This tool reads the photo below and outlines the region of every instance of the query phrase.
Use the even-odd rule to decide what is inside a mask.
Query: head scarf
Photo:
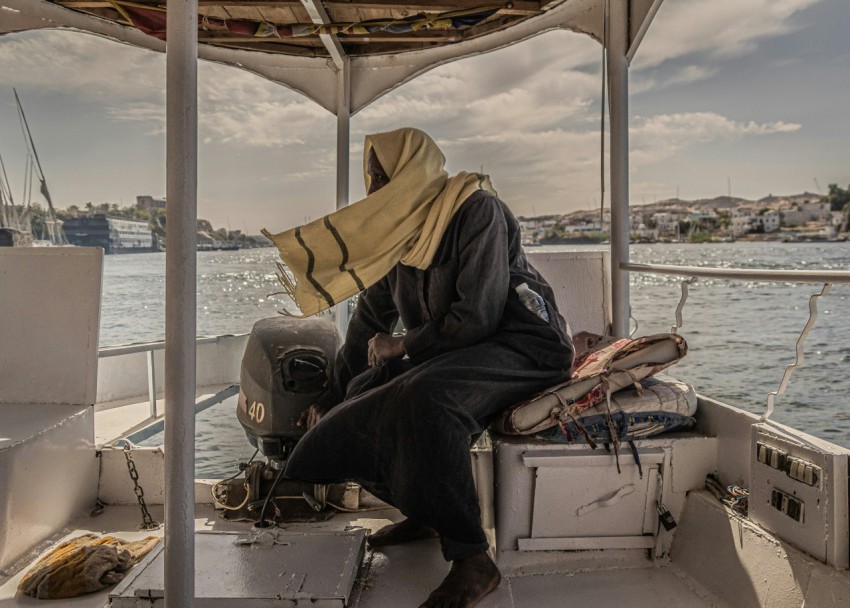
[[[279,277],[286,293],[293,299],[304,317],[316,314],[378,282],[399,262],[420,269],[429,268],[448,223],[466,199],[477,190],[484,189],[494,193],[487,177],[476,173],[462,172],[450,178],[444,168],[445,158],[435,142],[424,132],[410,127],[367,136],[364,148],[364,170],[367,192],[371,183],[367,168],[370,151],[374,150],[390,181],[384,187],[361,200],[315,221],[278,234],[262,231],[278,248],[283,264],[279,264]]]

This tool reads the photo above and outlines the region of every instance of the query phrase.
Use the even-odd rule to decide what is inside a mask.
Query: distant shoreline
[[[629,244],[672,244],[705,245],[737,243],[786,243],[790,244],[805,243],[845,243],[850,242],[850,238],[843,236],[835,238],[798,236],[794,237],[764,236],[747,235],[749,236],[733,239],[711,239],[696,241],[664,239],[656,240],[631,240]],[[578,237],[576,238],[551,238],[544,241],[529,243],[523,243],[523,247],[555,246],[564,245],[609,245],[610,239],[602,240]]]

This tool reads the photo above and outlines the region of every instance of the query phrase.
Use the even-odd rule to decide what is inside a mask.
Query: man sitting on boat
[[[470,445],[500,410],[568,378],[574,350],[550,287],[528,261],[521,247],[519,225],[507,206],[497,198],[485,175],[463,172],[449,179],[444,169],[445,158],[433,140],[420,130],[408,128],[367,136],[365,146],[367,198],[309,224],[272,237],[294,279],[283,272],[282,280],[304,315],[315,314],[359,292],[359,301],[334,366],[332,386],[320,401],[301,414],[309,429],[289,457],[286,476],[316,484],[354,480],[408,517],[367,537],[370,546],[377,547],[439,535],[444,558],[453,563],[448,575],[422,606],[472,606],[500,584],[501,575],[489,555],[471,470]],[[407,332],[402,336],[392,335],[399,317]]]

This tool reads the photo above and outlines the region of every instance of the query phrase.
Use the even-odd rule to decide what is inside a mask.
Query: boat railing
[[[771,269],[730,268],[685,266],[633,263],[620,263],[620,269],[632,272],[650,273],[702,278],[714,278],[766,282],[780,282],[822,284],[850,284],[850,271],[818,270],[793,270]]]
[[[166,346],[165,341],[153,341],[144,343],[104,347],[99,350],[98,356],[100,360],[118,357],[130,357],[134,355],[144,355],[147,364],[146,379],[147,393],[150,410],[150,418],[155,419],[159,418],[162,413],[158,411],[157,400],[157,395],[162,392],[162,380],[157,372],[162,370],[163,363],[161,351],[165,350]],[[247,334],[226,335],[198,337],[196,343],[199,353],[206,349],[228,350],[228,358],[232,355],[229,350],[241,352],[244,347],[244,342],[247,338]],[[211,378],[205,384],[231,384],[234,371],[230,370],[222,372],[213,372],[212,376],[222,376],[222,378]],[[204,400],[201,410],[231,395],[232,391],[224,391],[214,396],[218,399]],[[118,401],[126,401],[122,397]],[[203,376],[198,380],[203,382]],[[107,397],[107,401],[114,400]],[[144,370],[138,373],[145,374]]]
[[[769,422],[775,408],[775,397],[784,393],[793,371],[803,363],[805,341],[817,318],[817,302],[819,298],[829,294],[833,284],[850,284],[850,271],[816,270],[799,270],[707,267],[649,264],[628,262],[619,264],[621,270],[632,272],[671,275],[685,277],[681,283],[682,294],[676,309],[676,323],[671,330],[675,334],[683,324],[682,312],[688,296],[688,287],[702,278],[706,278],[763,282],[776,282],[823,285],[821,290],[809,297],[809,317],[796,342],[796,357],[794,362],[786,366],[783,376],[778,389],[768,394],[766,412],[761,416],[760,421]]]

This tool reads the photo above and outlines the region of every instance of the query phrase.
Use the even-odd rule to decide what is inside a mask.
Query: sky
[[[632,205],[677,197],[687,200],[728,194],[750,199],[773,195],[826,191],[828,183],[850,184],[850,35],[850,2],[844,0],[665,0],[630,67],[630,188]],[[392,91],[351,117],[351,201],[363,197],[361,146],[365,134],[413,125],[431,134],[446,154],[448,171],[484,169],[515,215],[533,216],[600,207],[600,127],[601,47],[587,36],[557,30],[505,49],[441,66]],[[15,195],[23,195],[26,151],[16,114],[12,86],[18,89],[56,207],[106,203],[129,206],[137,195],[165,196],[165,56],[76,32],[35,31],[0,37],[0,149]],[[198,214],[215,225],[256,234],[262,227],[277,232],[334,210],[336,117],[299,94],[235,68],[201,62],[199,73],[199,165]]]

